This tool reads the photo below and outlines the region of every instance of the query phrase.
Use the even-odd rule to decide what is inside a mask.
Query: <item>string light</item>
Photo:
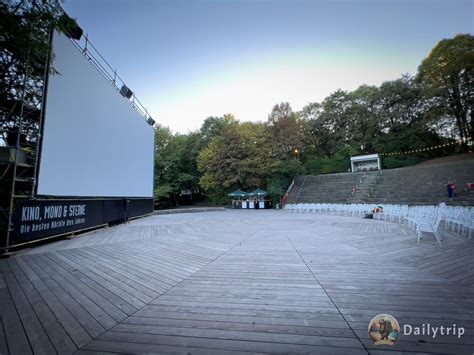
[[[403,152],[380,153],[379,156],[396,156],[410,154],[435,150],[436,149],[448,147],[456,145],[461,143],[455,142],[450,142],[452,143],[447,143],[430,147],[422,148],[415,149]]]

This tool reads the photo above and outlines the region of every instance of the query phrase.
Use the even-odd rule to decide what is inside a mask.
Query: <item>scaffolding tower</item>
[[[44,66],[32,65],[28,48],[28,54],[22,73],[16,73],[16,80],[18,87],[8,99],[4,100],[0,146],[0,248],[3,252],[7,252],[10,246],[10,234],[14,226],[12,217],[18,204],[26,199],[34,197],[36,185],[37,165],[40,147],[40,141],[43,116],[44,101],[47,81],[47,72],[49,68],[49,50],[42,61]]]
[[[0,92],[0,254],[7,252],[12,246],[12,233],[15,229],[16,209],[24,201],[37,199],[37,179],[41,157],[41,146],[45,116],[48,79],[54,68],[52,63],[53,53],[53,35],[55,31],[64,33],[87,59],[118,92],[128,100],[131,105],[149,125],[153,126],[155,123],[148,111],[117,73],[116,69],[111,66],[89,40],[87,34],[82,35],[82,29],[64,11],[59,3],[54,2],[57,9],[50,13],[58,18],[57,25],[46,24],[32,25],[28,28],[31,41],[27,41],[29,48],[21,48],[20,60],[7,71],[1,73],[11,86]],[[0,61],[7,61],[16,55],[8,52],[9,48],[3,46],[0,50]],[[15,21],[30,21],[28,18],[12,14]],[[26,1],[23,6],[38,7],[36,3]],[[41,51],[34,47],[34,43],[44,45]],[[51,196],[42,196],[42,198],[51,198]],[[21,245],[14,241],[15,246]]]

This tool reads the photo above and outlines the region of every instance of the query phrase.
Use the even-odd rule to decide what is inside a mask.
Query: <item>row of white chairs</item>
[[[394,204],[384,204],[381,210],[377,210],[377,206],[372,204],[342,204],[320,203],[302,203],[298,204],[286,204],[285,211],[293,213],[328,213],[337,215],[356,216],[364,216],[372,213],[373,218],[393,222],[405,224],[417,234],[418,243],[420,242],[423,232],[434,234],[440,246],[443,239],[438,231],[441,221],[444,221],[444,225],[446,229],[451,228],[451,230],[458,233],[463,236],[467,236],[471,240],[474,227],[474,207],[469,207],[447,206],[443,204],[436,206],[413,206]],[[374,207],[377,211],[373,213]]]
[[[303,203],[301,204],[289,204],[285,205],[285,209],[287,212],[302,213],[311,213],[321,212],[330,213],[338,215],[357,216],[363,216],[367,211],[367,205],[363,204],[339,204],[317,203]]]
[[[407,214],[405,217],[406,222],[409,228],[413,230],[417,235],[418,245],[422,237],[422,233],[425,232],[434,234],[441,247],[442,238],[438,230],[441,219],[441,215],[439,212],[439,206],[413,206],[409,208]]]
[[[474,207],[462,207],[446,206],[440,210],[446,229],[451,228],[452,231],[464,236],[468,236],[471,241],[472,236],[472,232],[474,229]]]

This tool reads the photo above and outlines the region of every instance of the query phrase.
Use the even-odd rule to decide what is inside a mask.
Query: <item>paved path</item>
[[[432,236],[427,236],[418,247],[415,236],[398,224],[374,220],[318,214],[292,214],[281,211],[225,211],[204,213],[155,216],[135,221],[130,225],[105,229],[77,238],[31,248],[0,262],[0,353],[87,354],[94,352],[216,353],[239,352],[266,353],[317,353],[362,354],[392,351],[402,352],[472,354],[474,349],[474,242],[446,233],[444,247],[440,249]],[[376,314],[389,313],[402,325],[420,326],[424,323],[467,328],[463,337],[401,336],[394,346],[373,346],[367,334],[368,323]]]

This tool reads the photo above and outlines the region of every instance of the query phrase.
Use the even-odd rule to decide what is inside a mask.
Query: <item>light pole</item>
[[[299,161],[299,156],[300,150],[296,148],[293,150],[293,154],[298,158]]]

